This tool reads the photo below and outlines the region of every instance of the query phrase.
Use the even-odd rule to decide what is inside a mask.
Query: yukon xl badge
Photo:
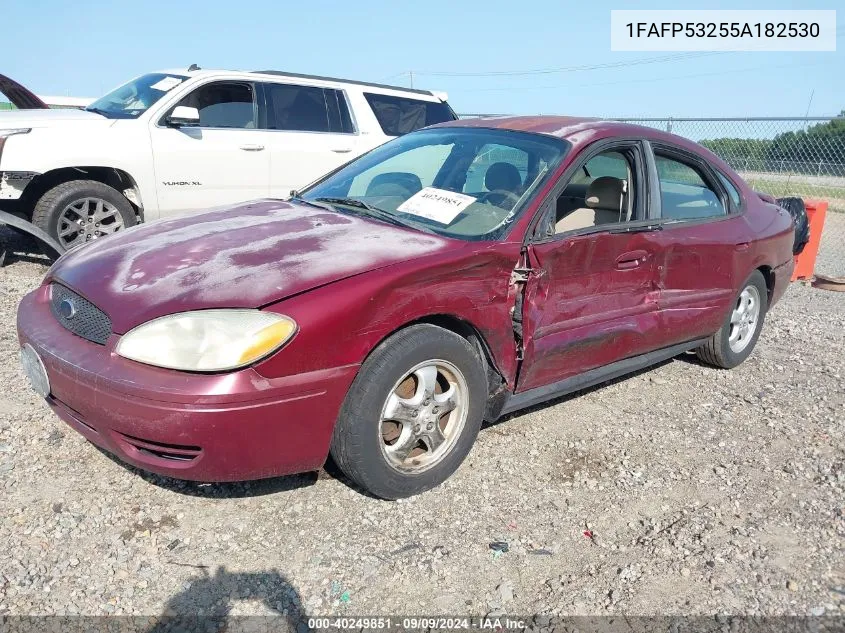
[[[197,181],[163,181],[163,185],[168,186],[201,186],[201,183]]]
[[[58,309],[61,316],[65,319],[72,319],[75,315],[77,311],[75,306],[70,299],[63,299],[60,303]]]

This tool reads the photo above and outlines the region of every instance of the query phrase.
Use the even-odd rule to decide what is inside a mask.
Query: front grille
[[[112,332],[112,325],[108,316],[88,300],[62,285],[53,282],[51,286],[51,310],[57,320],[69,331],[87,340],[101,345],[105,344]]]

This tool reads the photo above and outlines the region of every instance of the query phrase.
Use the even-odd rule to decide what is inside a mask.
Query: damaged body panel
[[[140,468],[176,477],[206,481],[250,479],[319,468],[330,452],[357,483],[390,499],[435,486],[460,464],[482,422],[698,348],[706,361],[726,368],[740,363],[753,349],[766,312],[785,292],[792,270],[792,221],[788,213],[759,199],[722,161],[692,143],[655,130],[593,120],[533,117],[450,123],[410,134],[342,167],[288,201],[263,200],[135,228],[64,255],[18,309],[19,338],[33,385],[47,385],[47,400],[59,416],[93,442]],[[235,362],[213,360],[236,348]],[[246,336],[255,321],[260,325],[256,338]]]

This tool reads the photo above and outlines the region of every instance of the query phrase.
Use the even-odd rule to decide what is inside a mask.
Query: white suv
[[[392,138],[428,125],[457,118],[441,93],[275,71],[245,72],[201,70],[193,66],[187,70],[150,73],[134,79],[81,110],[25,110],[0,113],[0,209],[31,221],[66,249],[139,222],[186,211],[269,197],[288,197],[289,193]]]

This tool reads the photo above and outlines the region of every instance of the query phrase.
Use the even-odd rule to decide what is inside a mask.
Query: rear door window
[[[399,136],[433,124],[454,120],[455,116],[447,104],[439,101],[433,102],[419,100],[410,98],[371,93],[363,93],[373,111],[384,133],[390,136]]]
[[[346,99],[342,92],[334,89],[288,84],[266,83],[265,88],[267,103],[269,129],[310,132],[352,133],[353,128]]]
[[[655,162],[659,180],[661,199],[661,213],[663,218],[677,220],[699,219],[726,215],[727,211],[717,192],[708,184],[706,179],[697,167],[655,152]]]
[[[731,200],[734,205],[735,209],[740,209],[742,201],[738,190],[731,180],[729,180],[721,171],[716,171],[717,175],[728,193]]]

